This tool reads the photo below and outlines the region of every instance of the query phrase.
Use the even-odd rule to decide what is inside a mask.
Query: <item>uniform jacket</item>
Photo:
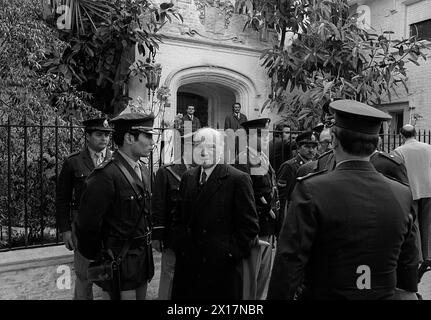
[[[225,117],[224,127],[225,131],[227,129],[232,129],[235,131],[242,127],[241,125],[242,123],[247,121],[247,117],[244,114],[240,113],[240,119],[237,118],[234,114],[233,112]]]
[[[228,165],[218,163],[200,192],[198,185],[201,170],[200,166],[187,171],[183,176],[180,187],[181,202],[175,214],[173,224],[173,248],[176,254],[176,262],[172,293],[173,299],[180,300],[242,299],[242,278],[241,273],[242,259],[247,258],[257,238],[259,228],[250,176]]]
[[[72,224],[71,210],[78,210],[80,200],[84,182],[94,168],[94,164],[87,147],[81,151],[70,155],[64,162],[59,176],[56,191],[56,214],[57,224],[60,232],[71,231],[71,222]],[[110,159],[112,155],[111,151],[106,149],[105,160]]]
[[[415,244],[415,234],[411,212],[412,197],[408,186],[388,178],[377,172],[369,162],[349,161],[340,164],[335,170],[326,174],[316,173],[303,178],[296,185],[280,236],[268,293],[268,299],[292,299],[303,278],[307,289],[306,297],[313,299],[384,299],[393,297],[395,287],[409,291],[417,292],[418,251]],[[357,280],[365,271],[357,271],[362,266],[369,266],[371,285],[369,289],[360,290],[357,285]]]
[[[381,151],[375,151],[371,156],[370,161],[376,169],[379,172],[387,176],[397,180],[407,185],[409,182],[406,169],[402,161],[398,156],[394,155]],[[297,176],[300,177],[304,176],[312,172],[317,172],[325,169],[331,171],[336,167],[335,158],[332,150],[323,154],[316,160],[310,163],[305,164],[298,169]]]
[[[142,163],[141,169],[142,173],[142,182],[124,158],[117,151],[111,160],[106,161],[94,170],[86,180],[81,200],[81,204],[78,215],[78,224],[77,228],[78,246],[80,253],[87,258],[93,260],[100,254],[102,247],[112,249],[116,255],[120,252],[125,240],[130,236],[141,214],[140,210],[144,210],[143,215],[132,238],[137,238],[133,243],[121,265],[121,274],[122,290],[130,290],[141,286],[153,277],[154,268],[151,250],[151,245],[147,246],[146,241],[143,237],[148,234],[150,226],[149,216],[150,212],[150,193],[149,189],[150,183],[149,172]],[[134,189],[116,164],[121,162],[133,178],[138,190],[139,194],[135,193]]]
[[[298,154],[297,156],[283,163],[277,173],[277,184],[280,194],[280,198],[285,204],[286,200],[290,200],[290,195],[292,192],[296,182],[297,171],[300,167],[307,162]]]
[[[183,174],[188,170],[185,164],[169,164],[159,168],[157,171],[153,188],[152,207],[153,237],[151,238],[158,240],[163,240],[163,247],[171,247],[172,239],[172,217],[180,199],[179,190],[181,178]]]
[[[413,195],[413,199],[415,200],[423,198],[431,198],[431,145],[418,141],[415,139],[408,139],[405,144],[395,149],[394,153],[401,157],[407,169],[409,184]]]
[[[192,132],[194,132],[201,128],[201,124],[199,119],[195,116],[193,116],[193,120],[191,120],[191,117],[187,114],[185,114],[183,118],[183,121],[192,121]]]
[[[278,200],[278,192],[276,184],[276,179],[274,170],[270,164],[268,159],[265,154],[261,153],[259,154],[253,149],[247,147],[248,155],[246,151],[241,152],[237,158],[235,166],[238,169],[250,175],[253,185],[254,196],[259,220],[259,236],[263,236],[274,235],[277,229],[278,215],[277,204]],[[251,157],[253,159],[245,164],[240,164],[239,161],[242,153],[248,161]],[[276,216],[275,218],[271,217],[270,210],[273,210],[273,212]],[[253,168],[258,172],[252,172]]]

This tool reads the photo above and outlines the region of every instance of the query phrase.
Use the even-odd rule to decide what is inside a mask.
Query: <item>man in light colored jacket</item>
[[[412,125],[408,124],[401,129],[401,133],[405,141],[403,145],[395,149],[394,153],[402,158],[406,167],[408,179],[414,202],[415,209],[417,216],[415,220],[419,231],[418,244],[421,260],[431,259],[431,145],[416,140],[416,130]]]

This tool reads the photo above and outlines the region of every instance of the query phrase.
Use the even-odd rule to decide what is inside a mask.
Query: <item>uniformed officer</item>
[[[243,122],[242,126],[246,131],[249,143],[243,151],[239,153],[235,166],[238,169],[249,174],[253,183],[253,189],[257,212],[259,219],[259,242],[252,250],[251,255],[244,267],[244,278],[250,280],[245,282],[244,295],[244,299],[255,299],[259,300],[264,299],[264,293],[269,280],[270,271],[272,256],[273,237],[279,228],[277,227],[279,206],[278,191],[276,185],[275,172],[270,163],[267,154],[268,140],[268,126],[270,122],[270,118],[261,118]]]
[[[415,230],[411,211],[412,197],[408,186],[379,174],[370,163],[369,158],[376,148],[378,140],[378,134],[382,121],[391,118],[386,113],[359,102],[348,100],[339,100],[331,103],[330,107],[335,113],[335,125],[332,129],[334,152],[337,159],[337,164],[334,170],[325,174],[319,172],[298,179],[279,239],[268,295],[270,299],[293,299],[302,281],[305,285],[302,298],[317,299],[393,299],[397,288],[404,290],[414,299],[417,288],[418,251],[415,242]]]
[[[158,252],[162,252],[160,278],[158,296],[158,300],[170,300],[171,298],[173,280],[176,260],[174,252],[172,248],[172,229],[171,227],[174,211],[178,204],[180,199],[179,190],[182,175],[194,165],[186,162],[182,156],[180,161],[175,161],[169,164],[160,167],[157,171],[154,182],[152,202],[152,214],[153,232],[152,236],[153,240],[153,246]],[[186,139],[189,137],[181,137]]]
[[[88,260],[83,257],[77,250],[76,241],[75,226],[78,208],[84,182],[86,178],[95,167],[111,157],[111,151],[107,149],[110,135],[113,130],[109,125],[107,119],[103,118],[93,118],[83,122],[85,129],[85,135],[87,143],[87,147],[78,152],[71,154],[64,162],[58,180],[56,191],[56,216],[58,228],[62,235],[66,248],[70,250],[74,250],[74,267],[76,275],[74,294],[74,299],[80,300],[93,299],[92,283],[87,280],[87,274]]]
[[[395,155],[386,153],[386,152],[376,149],[371,156],[370,159],[371,164],[381,173],[387,176],[395,179],[405,184],[409,183],[405,166],[402,161],[402,159]],[[313,172],[319,172],[323,170],[332,171],[336,165],[335,156],[333,150],[329,150],[329,151],[321,155],[315,160],[305,164],[300,167],[297,172],[297,177],[302,177]]]
[[[296,139],[297,148],[297,155],[293,158],[283,163],[277,173],[277,184],[280,196],[281,210],[280,218],[282,219],[287,205],[296,182],[296,177],[297,171],[300,166],[313,160],[316,154],[318,143],[312,131],[304,132],[298,135]]]
[[[88,259],[95,260],[103,253],[110,253],[117,259],[122,252],[122,258],[120,266],[120,281],[121,299],[145,299],[147,286],[154,273],[154,267],[151,244],[150,205],[150,178],[149,171],[139,158],[149,156],[155,143],[152,141],[154,116],[136,113],[126,113],[120,115],[112,120],[115,130],[113,138],[119,150],[114,153],[112,159],[106,161],[92,172],[86,181],[81,200],[81,204],[78,216],[78,247],[81,253]],[[97,282],[109,297],[116,299],[118,294],[114,288],[112,282]],[[130,245],[127,251],[123,252],[126,243]]]

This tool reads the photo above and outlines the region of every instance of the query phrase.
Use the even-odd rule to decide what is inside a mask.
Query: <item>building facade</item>
[[[374,30],[379,33],[386,31],[393,31],[391,39],[405,39],[413,35],[418,35],[419,40],[429,44],[431,40],[431,0],[361,0],[355,1],[353,0],[348,2],[353,6],[355,6],[357,11],[363,13],[361,18],[363,22],[370,30]],[[390,132],[398,132],[403,125],[409,122],[416,125],[417,129],[429,129],[431,126],[431,92],[430,88],[431,76],[431,63],[428,58],[431,58],[431,49],[424,54],[427,56],[427,61],[420,60],[418,66],[410,62],[406,63],[408,79],[407,84],[409,91],[408,95],[402,85],[397,92],[399,96],[393,95],[392,100],[385,103],[380,107],[391,114],[392,119],[387,130]]]
[[[172,0],[184,18],[183,23],[174,20],[164,26],[163,33],[165,37],[155,60],[163,66],[160,85],[169,88],[171,94],[169,107],[165,109],[164,120],[171,123],[177,113],[185,113],[186,105],[195,104],[196,114],[202,124],[216,128],[223,128],[225,115],[231,112],[231,107],[234,102],[241,102],[242,110],[249,119],[268,116],[275,122],[281,118],[266,111],[261,115],[261,109],[270,92],[270,82],[265,70],[261,65],[260,57],[263,49],[272,47],[277,40],[277,33],[272,30],[258,32],[248,27],[244,28],[248,12],[253,9],[252,1],[220,0]],[[393,30],[392,39],[402,39],[417,33],[426,43],[431,37],[431,0],[349,0],[352,9],[362,13],[361,21],[370,31],[374,30],[379,33]],[[391,101],[387,101],[380,107],[391,114],[393,119],[385,128],[385,132],[398,132],[402,125],[409,122],[413,123],[420,129],[429,129],[431,125],[431,91],[428,86],[431,79],[431,62],[422,60],[419,67],[412,63],[407,63],[409,93],[407,94],[402,86],[397,90],[398,96],[393,93]],[[136,80],[130,83],[130,96],[135,99],[141,97],[145,102],[147,98],[145,85]],[[426,55],[431,58],[431,49]]]
[[[163,66],[160,85],[170,89],[170,105],[165,109],[164,120],[172,123],[176,114],[181,113],[185,114],[186,106],[191,104],[195,106],[195,115],[200,119],[202,126],[209,126],[215,128],[223,128],[225,116],[232,112],[232,103],[239,102],[242,106],[242,111],[249,119],[263,116],[260,111],[264,103],[267,99],[270,88],[270,83],[265,70],[261,65],[260,57],[263,49],[272,47],[277,38],[277,34],[273,31],[258,32],[251,28],[244,28],[248,12],[253,8],[249,5],[236,6],[234,0],[178,0],[173,2],[179,10],[184,19],[183,23],[174,20],[164,26],[163,33],[165,37],[155,60]],[[133,80],[129,88],[130,96],[135,99],[140,96],[143,100],[147,99],[145,84]],[[145,58],[137,56],[137,60]],[[270,115],[275,119],[277,116]]]

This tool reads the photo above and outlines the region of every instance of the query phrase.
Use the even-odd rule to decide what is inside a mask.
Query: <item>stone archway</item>
[[[183,68],[175,71],[168,75],[163,84],[171,90],[172,119],[177,113],[177,94],[179,89],[191,91],[189,90],[194,87],[194,93],[201,94],[206,83],[209,88],[216,88],[218,92],[231,92],[234,101],[240,102],[242,106],[242,112],[248,117],[257,106],[256,101],[258,97],[256,88],[252,80],[246,76],[234,70],[218,66],[206,65],[208,66],[196,66]],[[230,112],[231,104],[227,106],[223,106],[223,110],[217,109],[217,106],[221,106],[223,102],[214,90],[207,90],[209,107],[208,124],[214,127],[218,124],[222,129],[224,124],[222,120],[227,112]]]

